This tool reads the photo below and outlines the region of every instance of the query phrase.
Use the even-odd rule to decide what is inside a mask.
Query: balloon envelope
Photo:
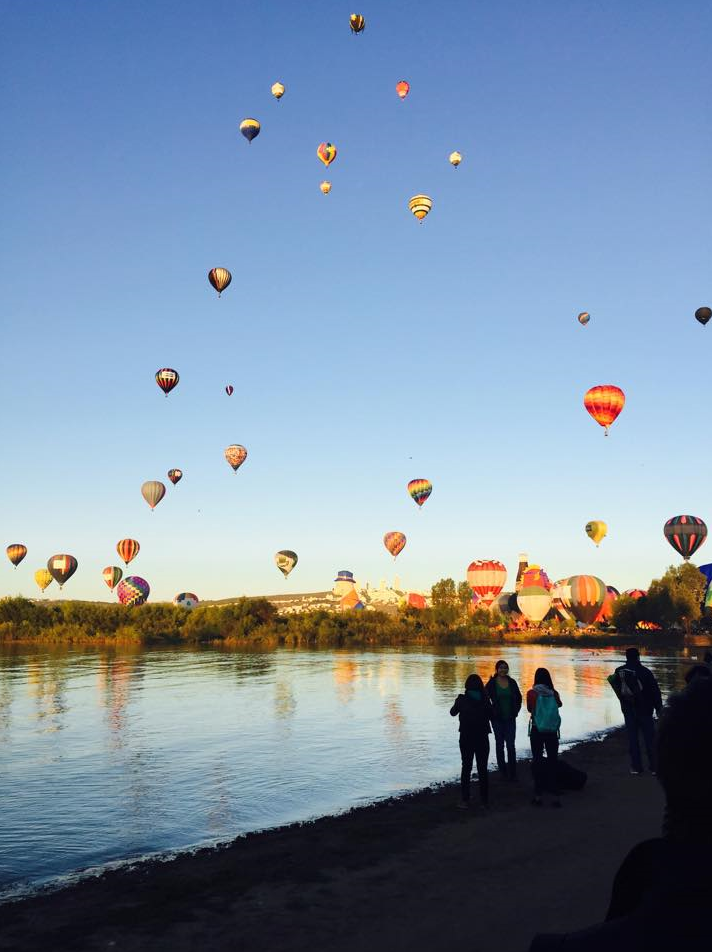
[[[208,273],[208,279],[210,283],[220,296],[223,290],[227,288],[231,282],[232,276],[229,270],[221,267],[211,269]]]
[[[173,600],[174,605],[187,609],[194,609],[199,603],[199,599],[194,593],[184,592],[176,595]]]
[[[151,480],[143,483],[141,490],[142,496],[149,505],[152,511],[165,495],[166,487],[162,482],[155,480]]]
[[[337,149],[332,143],[322,142],[317,149],[317,156],[324,164],[327,167],[333,162],[337,154]]]
[[[349,20],[351,32],[355,34],[361,33],[365,27],[365,18],[359,14],[351,14]]]
[[[519,610],[528,620],[535,622],[540,622],[547,614],[551,606],[552,600],[550,592],[546,589],[537,585],[532,585],[528,586],[524,586],[517,592],[516,599]]]
[[[570,588],[570,610],[576,620],[586,625],[592,624],[599,613],[607,593],[606,585],[600,578],[589,575],[579,575],[570,577],[567,581]]]
[[[401,100],[404,100],[408,94],[410,87],[408,82],[404,80],[400,80],[396,85],[396,90],[397,94]]]
[[[42,568],[35,571],[34,576],[35,583],[36,583],[42,592],[50,585],[54,578],[46,568]]]
[[[625,403],[625,394],[619,387],[612,385],[600,385],[589,389],[584,396],[584,404],[587,411],[599,425],[605,428],[606,433],[621,411]]]
[[[703,326],[707,324],[712,316],[712,309],[707,306],[703,306],[698,308],[695,312],[695,317]]]
[[[449,161],[456,169],[462,161],[462,154],[458,151],[453,151],[449,157]]]
[[[410,495],[420,508],[427,500],[432,492],[432,484],[429,480],[420,478],[409,481],[407,488]]]
[[[78,566],[78,562],[73,556],[66,554],[57,554],[48,559],[47,568],[53,579],[59,584],[60,590],[63,585],[75,572]]]
[[[224,452],[225,458],[235,472],[240,467],[247,457],[247,451],[245,447],[237,444],[234,444],[227,447]]]
[[[245,118],[240,124],[239,128],[242,135],[246,138],[249,143],[258,136],[261,130],[261,126],[259,121],[253,118]]]
[[[19,543],[15,543],[7,546],[6,553],[12,564],[16,567],[20,564],[27,554],[27,547]]]
[[[598,546],[607,533],[607,527],[606,523],[600,520],[594,520],[587,523],[585,527],[585,531],[589,538]]]
[[[405,546],[406,542],[406,536],[401,532],[395,531],[385,533],[383,539],[383,543],[387,549],[395,559]]]
[[[707,534],[707,526],[701,518],[689,515],[680,515],[671,518],[664,524],[664,533],[665,537],[672,547],[687,561],[705,541]]]
[[[281,571],[285,578],[289,575],[296,565],[298,561],[298,556],[293,550],[280,550],[274,555],[274,560],[279,570]]]
[[[228,396],[232,395],[234,391],[234,387],[230,384],[225,387],[225,390]]]
[[[117,588],[117,596],[120,603],[128,607],[141,605],[145,603],[149,596],[150,592],[150,586],[146,580],[137,576],[128,576],[120,582]]]
[[[178,372],[171,368],[160,368],[155,375],[156,382],[166,396],[176,387],[180,379]]]
[[[503,563],[497,560],[478,560],[470,563],[467,570],[467,581],[474,593],[478,595],[483,605],[489,607],[501,592],[506,581],[507,571]]]
[[[587,325],[590,319],[590,314],[587,312],[582,312],[578,314],[577,320],[583,326]]]
[[[333,184],[329,181],[325,180],[320,183],[320,189],[323,194],[328,194],[331,190]]]
[[[168,471],[167,476],[173,485],[175,485],[183,478],[183,471],[177,468],[174,468]]]
[[[284,94],[285,90],[285,86],[280,82],[275,82],[271,87],[271,92],[274,97],[279,101]]]
[[[428,196],[423,194],[412,196],[409,202],[409,208],[418,220],[422,222],[432,208],[432,199]]]
[[[123,576],[123,572],[121,568],[116,566],[108,566],[103,569],[102,575],[105,582],[111,591],[113,590]]]
[[[136,556],[140,550],[140,545],[137,540],[127,538],[119,541],[116,546],[116,550],[119,556],[127,566]]]

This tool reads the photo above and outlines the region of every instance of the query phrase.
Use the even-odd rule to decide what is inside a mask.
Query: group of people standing
[[[494,732],[497,763],[500,775],[504,780],[515,781],[518,775],[515,744],[517,718],[524,702],[517,681],[510,676],[507,662],[500,659],[486,684],[474,673],[468,676],[463,694],[458,695],[450,711],[451,716],[459,716],[459,742],[462,762],[460,807],[467,809],[470,804],[472,767],[476,764],[481,805],[486,810],[489,800],[488,762],[490,751],[490,734]],[[643,770],[640,737],[641,733],[651,773],[656,773],[654,713],[659,717],[662,710],[662,697],[658,683],[650,669],[642,665],[637,647],[626,650],[626,662],[615,669],[608,681],[619,699],[628,735],[631,773],[638,776]],[[564,767],[558,760],[561,698],[555,688],[548,668],[536,668],[533,683],[526,696],[526,707],[530,715],[529,730],[534,784],[533,805],[542,806],[545,792],[551,794],[553,807],[560,807],[560,777]]]
[[[486,810],[489,800],[489,786],[487,766],[490,752],[490,734],[494,731],[496,756],[500,777],[509,781],[517,780],[516,737],[516,724],[523,702],[521,691],[515,679],[510,676],[508,662],[501,660],[496,663],[494,672],[485,685],[479,675],[473,673],[466,679],[464,692],[457,697],[450,711],[451,716],[459,716],[459,742],[462,762],[461,781],[461,807],[467,809],[470,804],[472,767],[476,763],[481,806]],[[553,804],[560,806],[556,767],[558,755],[561,699],[546,668],[538,668],[535,673],[534,682],[526,697],[527,709],[531,715],[530,734],[534,780],[534,805],[541,806],[546,789],[553,795]]]

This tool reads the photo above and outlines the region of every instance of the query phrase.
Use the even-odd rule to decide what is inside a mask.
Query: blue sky
[[[115,542],[130,535],[143,546],[131,569],[148,580],[158,600],[189,589],[204,597],[327,589],[340,567],[374,583],[395,573],[382,533],[401,529],[409,540],[395,568],[406,586],[420,590],[443,576],[461,577],[472,558],[500,558],[514,574],[520,550],[556,577],[588,571],[621,588],[644,585],[678,558],[661,536],[664,519],[687,512],[712,521],[706,478],[712,459],[707,441],[709,328],[692,317],[697,306],[710,303],[710,129],[708,51],[712,9],[703,2],[370,3],[364,35],[349,35],[350,5],[339,2],[86,2],[9,5],[2,36],[4,253],[1,262],[3,342],[0,380],[5,458],[0,508],[3,544],[24,541],[30,552],[18,570],[0,565],[0,594],[35,593],[32,573],[55,552],[72,552],[81,563],[63,596],[110,599],[100,569],[117,561]],[[623,386],[628,403],[607,439],[582,408],[585,389],[601,382]],[[271,559],[277,548],[295,548],[301,561],[286,584]],[[436,488],[421,511],[405,493],[412,477],[429,477]],[[146,479],[163,479],[169,492],[152,514],[139,494]],[[152,378],[163,365],[178,368],[182,382],[166,400]],[[433,211],[421,226],[408,211],[408,198],[421,191],[433,196]],[[205,276],[217,264],[232,270],[233,283],[218,301]],[[247,445],[250,458],[234,476],[221,455],[230,442]],[[583,533],[586,521],[607,520],[610,534],[597,550]],[[326,174],[314,151],[323,139],[337,144],[338,157]],[[237,129],[247,115],[262,121],[262,134],[249,146]],[[174,489],[164,476],[174,465],[186,474]],[[288,88],[279,104],[269,92],[276,79]],[[400,78],[412,85],[404,103],[394,93]],[[457,171],[446,160],[453,148],[465,156]],[[592,313],[586,329],[575,321],[580,310]],[[327,197],[317,187],[326,176],[334,183]]]

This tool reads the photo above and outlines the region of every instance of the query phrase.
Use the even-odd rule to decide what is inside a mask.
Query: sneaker
[[[630,774],[633,775],[637,776],[642,774],[642,770],[636,770],[632,768],[630,770]]]

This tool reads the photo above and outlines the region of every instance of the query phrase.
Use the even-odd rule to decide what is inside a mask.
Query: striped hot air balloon
[[[707,533],[707,526],[701,518],[689,515],[681,515],[670,518],[664,525],[664,533],[665,537],[672,547],[687,561],[696,552],[706,539]]]
[[[601,608],[595,619],[595,623],[606,623],[611,620],[613,612],[613,606],[620,594],[613,586],[606,586],[606,594]]]
[[[149,596],[150,592],[150,586],[146,580],[137,576],[128,576],[120,582],[117,588],[117,596],[120,603],[128,607],[139,606],[145,603]]]
[[[567,585],[570,589],[570,601],[569,610],[578,621],[586,625],[593,624],[604,602],[607,592],[606,585],[600,578],[589,575],[578,575],[570,577],[567,581]]]
[[[253,118],[245,118],[240,124],[239,129],[242,135],[246,138],[249,143],[258,136],[261,130],[261,125],[259,121]]]
[[[432,483],[426,479],[419,478],[409,481],[407,488],[410,495],[419,507],[422,507],[432,493]]]
[[[517,606],[522,615],[530,621],[538,623],[543,620],[551,608],[552,600],[551,593],[544,587],[537,585],[523,585],[517,593],[516,598]]]
[[[102,576],[104,581],[109,588],[112,592],[114,588],[123,577],[123,572],[121,568],[116,566],[108,566],[103,569]]]
[[[246,459],[248,454],[246,448],[243,446],[238,444],[234,444],[227,447],[224,452],[225,458],[235,473]]]
[[[420,194],[412,197],[409,201],[409,209],[421,223],[428,214],[432,207],[432,200],[428,195]]]
[[[50,585],[54,578],[46,568],[42,568],[35,571],[34,576],[35,583],[36,583],[42,592]]]
[[[176,387],[180,379],[178,372],[171,368],[160,368],[155,375],[156,382],[166,396]]]
[[[351,32],[355,35],[361,33],[365,28],[365,18],[359,14],[350,14],[349,20]]]
[[[233,385],[229,384],[225,387],[225,391],[228,396],[232,396],[234,389]]]
[[[332,143],[326,142],[322,142],[317,149],[317,156],[324,164],[327,167],[333,162],[337,154],[337,148]]]
[[[584,396],[584,407],[598,424],[605,428],[606,436],[610,426],[619,415],[625,404],[625,394],[619,387],[612,385],[600,385],[589,389]]]
[[[155,480],[151,480],[143,483],[141,490],[141,494],[152,510],[154,510],[156,506],[162,499],[166,492],[166,487],[162,482]]]
[[[219,298],[223,290],[230,285],[232,278],[230,271],[225,268],[219,267],[211,269],[208,273],[208,281],[217,292]]]
[[[22,561],[25,557],[28,551],[25,545],[18,543],[7,545],[6,553],[10,561],[16,568]]]
[[[489,607],[501,592],[506,581],[507,571],[503,563],[497,560],[478,560],[470,563],[467,570],[466,580],[473,592],[479,596],[481,605]]]
[[[138,541],[134,539],[127,538],[119,541],[116,546],[116,550],[119,556],[124,562],[126,566],[136,557],[140,550],[140,545]]]
[[[78,566],[77,559],[68,554],[55,554],[47,561],[47,569],[51,576],[59,584],[60,590],[64,583],[72,577]]]
[[[401,532],[395,531],[385,533],[383,540],[384,545],[394,558],[394,561],[406,545],[406,536]]]

